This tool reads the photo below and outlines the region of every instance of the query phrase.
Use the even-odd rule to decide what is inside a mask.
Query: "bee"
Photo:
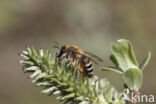
[[[54,48],[58,48],[59,50],[58,55],[57,53],[58,63],[61,64],[62,60],[66,59],[68,61],[66,62],[71,62],[71,63],[74,68],[77,64],[78,65],[78,69],[80,73],[80,79],[82,75],[83,72],[88,78],[89,76],[89,78],[93,76],[93,66],[92,62],[96,63],[94,64],[99,64],[96,61],[104,62],[102,61],[104,60],[99,57],[89,52],[85,51],[81,49],[77,46],[68,45],[64,45],[60,47],[58,43],[56,42],[54,42],[58,45],[54,46]]]

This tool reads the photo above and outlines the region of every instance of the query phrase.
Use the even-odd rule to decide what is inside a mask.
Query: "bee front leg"
[[[70,61],[68,59],[67,62],[65,64],[66,67],[68,67],[70,63]]]
[[[61,68],[62,61],[65,57],[61,57],[63,58],[58,58],[58,64]]]
[[[58,64],[61,68],[61,65],[62,59],[58,59]]]

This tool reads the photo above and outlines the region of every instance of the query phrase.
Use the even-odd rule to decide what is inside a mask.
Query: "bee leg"
[[[63,58],[59,58],[58,60],[58,64],[61,68],[62,60],[66,57],[61,57]]]
[[[79,68],[80,76],[80,80],[82,77],[83,67],[82,63],[79,63],[78,70]]]
[[[58,62],[58,64],[61,68],[61,61],[63,60],[59,59]]]
[[[76,65],[75,60],[72,60],[71,66],[73,70],[73,74],[75,78],[76,72],[77,70],[75,68],[75,63]]]
[[[69,66],[70,61],[68,60],[65,64],[66,67],[70,67]]]
[[[72,66],[74,69],[76,62],[74,59],[72,62]]]

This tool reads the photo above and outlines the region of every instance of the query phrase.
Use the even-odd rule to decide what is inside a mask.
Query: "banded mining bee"
[[[89,76],[89,78],[93,76],[93,66],[92,62],[96,63],[94,64],[99,64],[95,61],[104,62],[102,61],[104,60],[99,57],[89,52],[85,51],[81,49],[77,46],[69,45],[65,45],[61,46],[56,42],[55,41],[56,45],[52,47],[60,49],[59,50],[58,54],[57,52],[58,63],[61,64],[62,60],[66,59],[69,63],[70,61],[72,65],[74,68],[77,64],[78,65],[78,69],[80,73],[80,79],[82,75],[83,72],[88,78]]]

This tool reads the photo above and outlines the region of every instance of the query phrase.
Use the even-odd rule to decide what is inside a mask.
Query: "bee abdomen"
[[[88,77],[92,77],[93,75],[93,66],[91,62],[90,61],[86,63],[84,63],[84,69]]]

